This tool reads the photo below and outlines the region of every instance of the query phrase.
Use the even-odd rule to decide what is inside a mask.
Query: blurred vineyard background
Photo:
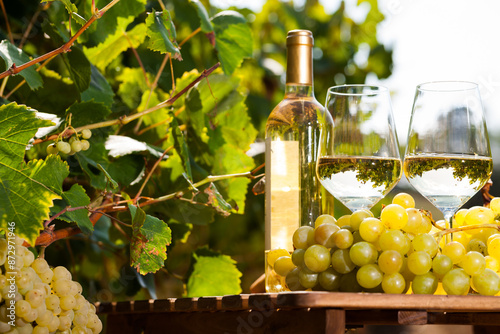
[[[232,6],[230,1],[223,2],[225,9],[236,10],[245,17],[253,34],[253,57],[246,59],[233,75],[240,80],[239,90],[247,97],[245,101],[252,124],[258,132],[256,143],[249,152],[258,167],[265,161],[262,153],[265,124],[270,111],[282,99],[284,90],[285,42],[287,31],[294,29],[307,29],[312,31],[315,39],[314,58],[314,73],[316,97],[320,102],[324,102],[327,88],[335,84],[372,82],[389,83],[393,69],[393,45],[380,42],[379,31],[387,17],[376,0],[342,1],[327,12],[322,2],[313,0],[297,3],[271,0],[265,1],[259,11]],[[203,244],[232,257],[242,274],[241,287],[243,292],[248,292],[250,284],[264,272],[264,195],[253,195],[251,189],[255,182],[250,182],[243,215],[234,213],[228,217],[215,215],[209,224],[191,226],[186,238],[180,238],[169,247],[165,270],[144,276],[137,275],[124,259],[114,260],[123,255],[102,251],[102,233],[108,233],[98,225],[90,240],[82,237],[59,241],[47,248],[46,257],[51,265],[64,265],[73,270],[74,278],[86,286],[86,297],[93,301],[103,301],[150,298],[150,289],[156,282],[156,298],[183,296],[183,281],[179,279],[189,270],[192,251]],[[218,61],[204,34],[198,34],[182,47],[183,61],[174,63],[173,70],[175,79],[194,68],[202,71]],[[185,0],[163,1],[177,27],[178,41],[187,36],[200,25],[194,8]],[[37,10],[39,2],[35,0],[4,0],[11,25],[18,28],[26,25]],[[42,11],[33,28],[34,44],[40,44],[45,36],[40,32],[43,20],[49,16],[52,21],[62,19],[65,10],[55,1],[50,11]],[[137,52],[147,72],[155,75],[164,57],[141,46]],[[140,67],[129,49],[107,67],[106,76],[117,76],[122,64],[132,68]],[[167,69],[158,81],[158,85],[165,93],[172,89],[171,73]],[[498,130],[490,128],[491,138],[494,154],[498,152]],[[206,0],[202,2],[211,17],[222,10]],[[165,208],[156,205],[147,211],[161,218]],[[411,101],[406,101],[407,109],[394,111],[397,118],[410,113]],[[100,29],[94,29],[87,34],[96,42],[106,36],[100,36]],[[146,7],[148,11],[162,7],[155,1],[148,1]],[[336,217],[346,213],[346,208],[336,204]],[[421,198],[416,206],[431,209],[430,204]],[[480,196],[476,196],[466,206],[482,204]],[[7,39],[3,17],[0,23],[2,39]],[[406,133],[398,130],[403,152]],[[412,190],[403,184],[390,193]],[[390,196],[373,208],[376,215],[382,204],[390,201]],[[496,171],[493,175],[494,185],[500,183]],[[110,82],[114,91],[118,90],[118,82]],[[489,103],[487,112],[498,114]],[[78,8],[89,0],[75,1]],[[362,15],[355,14],[357,6],[361,8]],[[414,90],[410,83],[406,89]],[[96,1],[101,5],[107,1]],[[391,91],[399,88],[390,86]]]

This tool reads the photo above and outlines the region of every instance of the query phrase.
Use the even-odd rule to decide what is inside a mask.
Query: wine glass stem
[[[451,209],[443,210],[443,212],[444,218],[446,222],[446,228],[452,228],[452,219],[454,215],[455,210]],[[450,234],[446,234],[446,237],[445,242],[447,243],[451,241],[452,241],[453,237],[452,233],[448,233]]]

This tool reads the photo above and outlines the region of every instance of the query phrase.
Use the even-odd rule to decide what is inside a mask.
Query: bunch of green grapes
[[[88,139],[92,136],[92,132],[88,129],[81,130],[81,134],[76,134],[70,138],[68,142],[61,140],[47,146],[47,154],[57,154],[60,152],[64,154],[72,155],[78,152],[89,150],[90,144],[87,139]]]
[[[33,253],[23,246],[23,240],[16,237],[15,258],[15,271],[10,267],[6,270],[7,240],[0,237],[0,264],[1,268],[0,281],[0,333],[14,333],[21,334],[28,333],[39,334],[58,333],[87,334],[100,333],[102,329],[102,324],[96,313],[95,306],[90,303],[81,295],[82,287],[78,282],[72,280],[71,273],[65,268],[61,266],[50,268],[46,261],[42,258],[35,259]],[[17,272],[15,279],[15,327],[8,324],[13,320],[7,315],[11,314],[7,307],[11,305],[11,301],[6,299],[12,294],[12,286],[9,282],[6,271],[11,272]]]
[[[297,229],[293,236],[294,251],[291,255],[284,250],[273,250],[268,253],[268,264],[272,267],[274,275],[282,279],[289,290],[316,290],[358,292],[364,291],[369,292],[464,295],[472,292],[484,295],[497,295],[500,290],[500,278],[498,273],[500,265],[500,234],[496,228],[472,227],[475,225],[496,224],[495,218],[500,212],[500,198],[492,200],[491,208],[475,207],[468,210],[460,210],[455,217],[458,226],[471,226],[471,228],[453,234],[453,242],[441,233],[439,229],[433,226],[430,218],[421,211],[416,209],[414,200],[409,194],[401,193],[395,196],[392,203],[383,208],[380,218],[375,218],[369,210],[361,210],[337,219],[328,215],[321,215],[315,222],[315,227],[303,226]],[[446,229],[442,220],[435,224]]]

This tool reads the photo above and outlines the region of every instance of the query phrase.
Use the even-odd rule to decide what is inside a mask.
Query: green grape
[[[388,229],[403,229],[406,225],[408,221],[408,215],[404,207],[397,204],[389,204],[382,210],[381,215],[381,220]]]
[[[54,155],[58,154],[59,150],[57,148],[55,144],[51,144],[47,146],[46,151],[48,155],[54,154],[52,155]]]
[[[377,287],[382,281],[383,277],[383,273],[380,269],[377,264],[368,264],[361,266],[357,272],[356,277],[358,284],[362,287],[367,289],[371,289]]]
[[[320,225],[325,224],[332,224],[336,225],[337,221],[336,220],[333,216],[326,214],[322,214],[324,215],[320,215],[315,221],[315,228],[318,228]]]
[[[312,271],[306,268],[302,268],[301,270],[300,268],[298,275],[300,284],[305,288],[307,289],[309,288],[313,288],[318,282],[318,273]]]
[[[422,224],[418,227],[416,235],[417,234],[428,233],[432,230],[433,226],[431,220],[431,219],[428,215],[422,214]]]
[[[453,241],[456,241],[460,243],[465,247],[463,248],[467,247],[467,245],[470,239],[470,236],[466,233],[464,231],[460,231],[460,232],[453,233]]]
[[[448,295],[465,295],[468,293],[470,286],[470,276],[461,268],[456,268],[451,270],[443,277],[442,282],[443,288]]]
[[[338,272],[342,274],[346,274],[352,271],[356,266],[352,261],[349,254],[349,250],[347,249],[339,249],[335,250],[331,257],[331,261],[333,269]]]
[[[72,275],[71,274],[65,267],[61,266],[58,266],[53,269],[54,276],[53,277],[54,282],[55,280],[64,279],[70,280],[72,279]],[[288,252],[285,254],[289,256],[289,253]]]
[[[290,256],[283,256],[276,259],[276,260],[274,264],[274,269],[277,274],[281,276],[286,276],[291,270],[295,268],[295,266]],[[61,308],[65,309],[62,305],[61,303]],[[62,304],[62,299],[61,302]]]
[[[373,213],[371,211],[367,210],[358,210],[351,215],[350,220],[350,225],[353,229],[354,231],[358,230],[361,223],[365,218],[373,217]]]
[[[328,268],[328,269],[322,272],[318,275],[318,281],[321,287],[326,290],[329,291],[338,291],[340,286],[340,281],[342,274],[339,273],[332,268]]]
[[[308,226],[301,226],[294,232],[293,237],[293,244],[295,248],[305,249],[309,246],[314,245],[315,241],[315,235],[314,230],[312,227]]]
[[[60,304],[60,299],[57,295],[53,294],[49,294],[45,300],[45,303],[47,308],[53,310],[57,308]]]
[[[347,249],[352,246],[353,242],[353,234],[347,229],[343,228],[338,231],[335,234],[333,238],[335,246],[336,247],[340,249]]]
[[[419,234],[412,240],[412,244],[414,251],[424,251],[428,253],[431,257],[431,258],[435,256],[437,254],[438,250],[438,244],[435,238],[432,236],[428,234]]]
[[[496,237],[489,240],[488,239],[488,244],[487,249],[488,255],[492,256],[498,260],[500,261],[500,238],[498,237]]]
[[[401,270],[403,263],[403,256],[398,252],[394,250],[387,250],[382,252],[379,256],[378,260],[378,264],[381,270],[386,274],[390,274],[398,272]]]
[[[81,134],[84,139],[88,139],[91,138],[92,134],[91,130],[87,129],[85,129],[81,131]]]
[[[406,210],[408,217],[408,221],[406,225],[402,228],[402,230],[408,233],[417,234],[419,234],[418,233],[423,221],[422,215],[421,215],[420,211],[414,208],[407,208]]]
[[[355,244],[350,248],[349,253],[351,259],[353,263],[361,267],[362,266],[368,264],[372,264],[376,262],[378,255],[377,250],[373,244],[366,242],[362,241]]]
[[[462,244],[457,241],[452,241],[444,245],[441,253],[449,257],[453,263],[454,264],[461,262],[466,252],[465,248]]]
[[[81,147],[82,151],[87,151],[89,149],[90,145],[89,141],[88,141],[84,139],[83,139],[79,142],[81,143]]]
[[[337,225],[342,228],[345,226],[351,226],[350,223],[350,221],[351,215],[342,215],[337,221]]]
[[[360,235],[365,241],[370,242],[374,242],[378,240],[380,236],[385,230],[384,224],[380,220],[376,218],[369,217],[364,219],[359,226],[359,231]]]
[[[471,251],[466,253],[462,260],[460,264],[466,273],[471,276],[481,274],[485,270],[486,266],[486,261],[484,257],[481,253],[475,251]]]
[[[412,253],[408,256],[407,265],[409,270],[416,275],[422,275],[426,273],[431,269],[432,265],[432,260],[428,253],[424,251],[417,251]]]
[[[497,273],[490,269],[486,269],[480,274],[472,276],[472,280],[474,288],[478,293],[482,295],[493,296],[497,294],[500,290],[500,279]]]
[[[448,256],[444,254],[440,254],[442,255],[438,255],[433,259],[432,264],[432,270],[433,272],[438,278],[442,278],[445,274],[453,268],[453,263],[452,259]]]
[[[418,294],[434,294],[437,289],[439,280],[433,272],[428,272],[422,275],[416,275],[412,282],[412,289],[413,293]]]
[[[490,224],[494,223],[495,214],[491,209],[481,206],[475,206],[470,208],[465,216],[464,221],[464,225],[469,226],[479,225],[486,224]],[[473,229],[465,231],[470,234],[475,234],[479,232],[479,229]]]
[[[382,285],[382,288],[385,293],[394,294],[400,294],[404,292],[406,287],[406,282],[404,278],[401,274],[396,272],[396,273],[385,274],[383,277],[381,285]]]
[[[353,238],[353,244],[355,244],[359,242],[364,241],[360,235],[359,230],[357,230],[352,232]]]
[[[318,273],[323,271],[327,269],[331,263],[331,255],[328,249],[321,245],[312,245],[305,251],[304,258],[304,262],[307,268],[314,272]]]
[[[57,141],[56,147],[58,150],[59,151],[65,154],[66,154],[70,153],[71,149],[71,147],[69,143],[63,141],[59,141],[58,143]]]
[[[404,235],[402,231],[398,230],[387,230],[379,237],[379,245],[382,250],[395,250],[399,252],[403,255],[407,254],[410,248],[411,243],[408,238]]]
[[[25,300],[20,300],[15,303],[16,316],[23,317],[23,318],[31,312],[32,308],[29,302]]]
[[[465,217],[468,211],[468,209],[459,209],[455,214],[453,218],[453,227],[459,227],[464,225]]]
[[[488,255],[489,256],[485,256],[486,266],[486,268],[493,270],[494,272],[498,272],[500,269],[500,263],[497,259],[493,257]]]
[[[299,278],[299,274],[300,270],[297,266],[297,268],[292,269],[287,275],[285,279],[286,284],[288,288],[292,291],[296,291],[305,290],[305,289],[300,283]]]
[[[488,255],[488,250],[487,246],[482,240],[474,238],[471,238],[468,243],[466,249],[467,252],[471,251],[475,251],[480,253],[484,255]]]
[[[45,295],[45,291],[43,291],[36,289],[32,289],[25,294],[25,300],[29,302],[32,308],[36,308],[44,304]]]
[[[286,256],[290,256],[289,252],[288,251],[284,249],[276,248],[277,249],[270,250],[267,254],[266,258],[267,262],[267,265],[273,267],[275,262],[279,257]]]
[[[344,292],[361,292],[363,289],[359,284],[357,281],[357,270],[354,270],[342,276],[340,280],[340,284],[339,291]]]
[[[392,201],[392,204],[396,204],[401,206],[406,209],[413,208],[415,207],[415,202],[413,198],[410,194],[404,193],[397,193],[399,194],[395,195]]]
[[[76,140],[71,143],[71,150],[75,152],[80,152],[82,149],[82,145],[80,141],[78,140]]]
[[[291,257],[292,261],[295,266],[300,267],[304,266],[304,258],[305,250],[303,249],[297,249],[292,253]]]
[[[496,197],[492,199],[491,198],[490,205],[490,209],[496,214],[494,215],[499,215],[500,213],[500,197]]]
[[[484,228],[486,229],[481,229],[479,233],[475,234],[474,237],[475,238],[480,240],[487,245],[487,240],[493,235],[497,235],[498,230],[491,228]]]
[[[336,224],[332,224],[326,223],[327,224],[322,224],[320,225],[314,230],[315,242],[320,245],[324,246],[328,248],[331,248],[335,246],[334,240],[334,236],[339,229],[340,229]]]

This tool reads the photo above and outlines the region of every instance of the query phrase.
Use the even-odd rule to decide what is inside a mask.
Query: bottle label
[[[271,249],[280,248],[293,251],[292,235],[300,225],[300,190],[299,145],[299,141],[272,141],[271,138],[267,138],[266,143],[266,245],[266,249]]]

